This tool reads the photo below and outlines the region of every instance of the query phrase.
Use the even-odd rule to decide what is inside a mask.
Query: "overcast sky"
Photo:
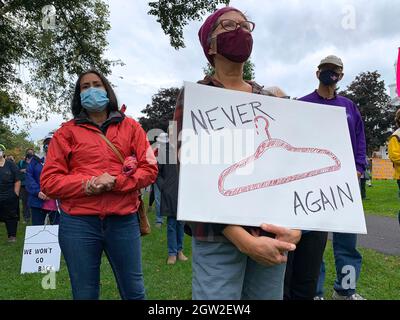
[[[300,97],[314,90],[318,84],[315,74],[316,68],[322,58],[330,54],[340,55],[344,63],[345,78],[339,85],[344,89],[360,72],[377,70],[382,76],[387,86],[395,82],[394,64],[400,44],[400,2],[396,0],[332,0],[328,1],[312,0],[248,0],[244,1],[232,0],[231,5],[245,12],[250,20],[255,22],[253,53],[251,59],[255,65],[255,81],[266,86],[276,85],[281,87],[291,96]],[[106,57],[112,59],[120,59],[127,65],[114,68],[113,73],[109,78],[116,86],[116,91],[120,104],[125,103],[128,107],[127,113],[137,118],[144,107],[151,102],[151,98],[159,89],[182,85],[183,81],[196,81],[203,78],[202,68],[207,64],[199,43],[197,33],[202,22],[192,22],[185,28],[184,35],[186,48],[177,50],[170,47],[169,40],[163,33],[154,16],[148,16],[148,0],[109,0],[110,8],[111,30],[108,36],[109,44]],[[63,119],[55,114],[49,122],[34,124],[30,130],[31,138],[35,140],[42,138],[49,130],[57,128]]]

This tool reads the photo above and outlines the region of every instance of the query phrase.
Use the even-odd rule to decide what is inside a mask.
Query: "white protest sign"
[[[50,271],[59,271],[60,267],[60,262],[61,252],[58,241],[58,225],[51,226],[47,225],[45,226],[32,226],[26,227],[25,241],[24,245],[21,273],[46,273]]]
[[[183,127],[181,139],[178,220],[257,226],[266,223],[304,230],[314,230],[350,233],[367,233],[352,147],[344,108],[314,104],[200,85],[185,82]]]

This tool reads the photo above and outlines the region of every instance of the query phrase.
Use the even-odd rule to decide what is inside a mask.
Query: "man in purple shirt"
[[[296,251],[289,253],[285,282],[285,299],[310,299],[323,300],[323,289],[325,277],[325,265],[323,261],[323,256],[328,234],[324,232],[304,232],[302,238],[298,244]],[[346,111],[349,131],[351,139],[358,178],[364,173],[366,166],[366,145],[363,122],[359,110],[353,101],[337,94],[337,84],[343,77],[343,63],[341,59],[332,55],[322,60],[319,65],[316,75],[320,82],[317,90],[298,100],[302,101],[327,105],[344,107]],[[353,234],[333,233],[333,247],[335,259],[336,271],[333,299],[342,300],[365,300],[356,291],[356,283],[360,274],[362,258],[356,247],[357,235]]]

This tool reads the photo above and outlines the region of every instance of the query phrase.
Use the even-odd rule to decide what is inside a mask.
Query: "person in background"
[[[19,170],[21,181],[21,185],[20,198],[22,203],[23,219],[24,224],[28,224],[31,218],[31,214],[29,205],[28,204],[29,193],[27,191],[25,185],[26,174],[27,168],[29,165],[34,155],[34,149],[30,148],[26,150],[26,154],[24,159],[19,161],[17,165],[17,166]]]
[[[19,196],[21,184],[18,170],[14,162],[5,159],[5,154],[6,148],[0,143],[0,222],[4,222],[6,226],[8,237],[8,242],[12,243],[16,242],[17,231],[19,216]]]
[[[289,254],[286,274],[287,280],[285,286],[285,291],[289,299],[324,300],[325,263],[323,261],[323,256],[328,236],[328,232],[320,232],[312,231],[304,233],[295,252]],[[330,55],[321,61],[316,72],[316,76],[319,81],[319,86],[317,90],[299,100],[301,101],[326,105],[326,107],[337,106],[345,108],[353,152],[355,165],[357,172],[353,172],[359,179],[364,172],[366,165],[366,146],[363,121],[356,105],[350,100],[337,94],[337,84],[344,76],[343,70],[344,66],[342,60],[334,55]],[[356,293],[356,287],[344,286],[344,280],[347,274],[349,266],[353,268],[355,277],[352,282],[356,284],[360,274],[362,261],[362,257],[357,248],[357,234],[333,233],[333,249],[335,258],[336,276],[334,287],[333,300],[365,300],[362,296]]]
[[[92,300],[100,298],[100,267],[104,251],[112,268],[122,300],[145,299],[145,292],[142,268],[140,228],[137,211],[142,203],[139,197],[139,191],[153,183],[157,176],[157,163],[145,132],[137,122],[118,110],[118,102],[113,89],[108,80],[97,70],[90,70],[81,74],[77,80],[72,100],[71,109],[74,118],[61,126],[55,133],[49,146],[46,161],[41,177],[41,190],[48,196],[59,201],[60,211],[59,244],[67,265],[74,299]]]
[[[367,166],[366,170],[368,173],[369,179],[367,179],[367,183],[368,187],[372,187],[373,186],[372,183],[372,178],[373,180],[372,174],[373,176],[372,167],[372,158],[368,158],[367,161]]]
[[[163,224],[164,221],[163,216],[161,210],[161,192],[159,186],[155,183],[152,185],[154,198],[156,215],[156,224],[155,224],[157,228],[161,228]],[[165,142],[166,144],[168,140],[168,136],[166,133],[162,133],[156,139],[157,143],[157,147],[154,151],[154,153],[157,159],[157,161],[159,161],[159,157],[160,149],[163,145],[165,148]]]
[[[260,228],[251,228],[235,225],[227,225],[207,223],[189,223],[192,236],[192,299],[197,300],[208,300],[212,299],[231,300],[249,299],[264,300],[281,300],[283,296],[283,284],[287,251],[294,251],[301,236],[301,230],[292,230],[277,226],[263,224]],[[245,92],[273,96],[271,92],[253,81],[244,81],[243,76],[243,68],[245,63],[251,55],[253,44],[252,32],[256,26],[240,11],[232,7],[223,7],[212,14],[206,19],[199,31],[199,39],[206,57],[215,70],[214,74],[197,83],[204,85]],[[174,117],[178,133],[171,135],[178,137],[182,128],[184,90],[178,96]],[[178,153],[180,147],[178,143]]]
[[[367,156],[366,157],[366,167],[365,172],[361,175],[360,180],[360,184],[361,196],[363,200],[368,200],[367,196],[366,187],[367,181],[370,181],[371,177],[371,174],[369,164],[369,160]],[[371,186],[370,184],[369,186]]]
[[[14,156],[10,155],[9,155],[7,157],[6,155],[6,160],[10,161],[14,163],[15,163],[15,161]]]
[[[392,161],[394,169],[394,178],[397,182],[399,191],[398,190],[399,199],[400,197],[400,109],[396,111],[395,117],[395,121],[397,128],[397,129],[389,138],[388,151],[389,155],[389,159]],[[400,223],[400,210],[398,213],[399,225]]]
[[[59,216],[57,209],[56,201],[54,199],[50,199],[41,189],[40,184],[40,176],[43,169],[46,158],[48,147],[52,138],[53,134],[49,133],[43,140],[43,149],[45,156],[41,159],[35,155],[32,157],[26,173],[26,188],[29,195],[28,204],[30,206],[32,215],[32,226],[45,225],[46,216],[48,216],[50,224],[58,224],[59,220]]]
[[[159,136],[157,140],[160,144],[158,151],[158,167],[159,173],[156,182],[161,194],[160,209],[162,216],[167,216],[167,243],[168,253],[167,264],[172,265],[176,263],[176,261],[187,261],[188,259],[183,252],[184,226],[185,223],[181,221],[177,221],[178,184],[178,171],[177,164],[173,155],[176,154],[176,147],[168,141],[168,135],[165,133]]]

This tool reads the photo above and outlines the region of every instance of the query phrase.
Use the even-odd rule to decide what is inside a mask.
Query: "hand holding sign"
[[[276,239],[282,241],[294,244],[296,244],[300,241],[302,233],[300,230],[293,230],[273,225],[263,224],[262,223],[261,228],[261,229],[267,232],[272,233],[276,235]]]
[[[278,264],[287,263],[287,258],[286,253],[289,251],[293,251],[297,248],[294,244],[262,236],[255,236],[250,234],[243,228],[239,226],[228,226],[223,230],[224,235],[244,254],[261,264],[269,266]]]

